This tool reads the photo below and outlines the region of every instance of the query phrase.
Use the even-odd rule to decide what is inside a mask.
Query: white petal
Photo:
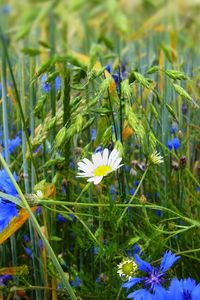
[[[94,178],[94,184],[96,185],[100,183],[103,177],[104,176],[97,176],[95,177]]]
[[[77,173],[78,176],[76,177],[91,177],[94,175],[92,173],[88,172],[81,172]]]
[[[86,165],[88,165],[93,171],[94,167],[94,166],[91,161],[86,158],[84,158],[83,161]]]
[[[83,162],[79,162],[78,165],[78,169],[85,171],[85,172],[90,171],[91,171],[90,167],[84,163]]]
[[[95,178],[96,177],[92,177],[88,179],[87,178],[87,182],[94,182]]]
[[[111,166],[113,170],[117,167],[118,167],[118,166],[120,163],[122,159],[123,158],[118,158],[109,166]]]
[[[94,154],[93,153],[92,158],[95,168],[103,164],[103,162],[101,152],[100,154],[99,152]]]
[[[113,168],[113,172],[114,171],[118,169],[122,166],[124,165],[122,164],[118,165],[117,167]]]
[[[115,149],[112,150],[114,151],[112,151],[108,160],[108,165],[110,165],[110,167],[119,156],[119,152]]]
[[[103,165],[107,165],[108,161],[108,159],[109,151],[106,147],[103,152]]]

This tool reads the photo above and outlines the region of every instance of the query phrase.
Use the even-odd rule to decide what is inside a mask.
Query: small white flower
[[[117,272],[122,279],[131,279],[135,273],[137,271],[138,267],[134,260],[133,259],[125,258],[124,258],[122,262],[119,264],[118,265],[118,270]]]
[[[36,191],[36,196],[41,199],[44,197],[43,192],[41,190],[37,190],[39,191]]]
[[[107,148],[103,150],[103,154],[99,152],[92,155],[92,162],[84,157],[83,161],[78,163],[78,168],[80,172],[79,172],[77,177],[88,177],[87,181],[90,182],[94,182],[95,185],[100,183],[103,177],[107,175],[113,171],[115,171],[123,165],[120,163],[122,159],[119,155],[119,152],[115,149],[113,149],[109,156],[109,151]]]
[[[155,164],[156,165],[160,164],[164,162],[163,158],[160,154],[160,153],[156,151],[150,155],[149,160],[151,164]]]

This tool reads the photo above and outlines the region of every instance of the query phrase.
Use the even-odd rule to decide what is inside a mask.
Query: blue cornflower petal
[[[5,170],[3,169],[4,170],[0,170],[0,191],[1,191],[8,194],[13,196],[16,197],[18,195],[16,190],[13,184],[10,179],[10,178]],[[15,172],[13,174],[15,180],[18,181],[18,178]]]
[[[0,232],[1,232],[7,227],[9,223],[12,219],[13,217],[18,216],[18,212],[16,208],[15,204],[7,202],[2,201],[2,199],[0,199]]]
[[[122,285],[122,287],[129,289],[134,286],[138,283],[144,280],[144,278],[131,278],[130,280]]]
[[[137,264],[139,269],[145,272],[149,272],[153,269],[152,268],[151,264],[143,260],[138,256],[140,255],[135,254],[134,257],[134,259],[136,263]]]
[[[177,256],[170,251],[166,251],[162,259],[160,266],[160,271],[165,272],[181,257],[179,256]]]
[[[129,294],[127,298],[129,299],[140,300],[152,300],[152,294],[147,291],[148,290],[143,289],[139,289],[139,290],[132,292],[134,293]]]

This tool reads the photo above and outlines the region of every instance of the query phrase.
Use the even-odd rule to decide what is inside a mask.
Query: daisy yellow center
[[[106,165],[102,165],[98,167],[94,170],[94,175],[97,176],[105,176],[113,169],[109,166]]]
[[[134,273],[137,269],[137,265],[132,261],[126,261],[128,262],[124,262],[124,264],[122,266],[122,273],[127,276],[130,276],[134,274]]]

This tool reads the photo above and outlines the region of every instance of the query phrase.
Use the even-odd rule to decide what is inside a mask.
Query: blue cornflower
[[[32,248],[25,247],[25,251],[27,255],[31,258],[33,257],[33,253],[31,249]]]
[[[70,281],[70,285],[74,287],[79,288],[81,287],[81,280],[79,276],[76,276],[74,281]]]
[[[134,254],[134,259],[137,265],[138,265],[138,269],[142,271],[147,273],[147,275],[143,277],[136,278],[134,277],[124,284],[121,286],[128,289],[134,286],[139,283],[143,282],[144,286],[144,288],[142,288],[128,295],[128,298],[134,298],[134,300],[145,300],[149,298],[148,294],[151,293],[154,295],[158,289],[162,286],[162,283],[166,280],[164,279],[166,271],[179,259],[179,256],[175,256],[171,251],[166,251],[164,255],[160,264],[159,268],[154,267],[149,263],[141,259],[138,254]]]
[[[178,138],[173,138],[172,141],[173,146],[176,151],[180,146],[180,142]]]
[[[18,212],[15,204],[10,202],[5,199],[0,198],[0,232],[5,229],[14,216],[18,216]],[[17,192],[6,171],[3,169],[4,170],[0,170],[0,191],[1,191],[7,194],[17,197]],[[13,175],[16,181],[18,180],[18,178],[15,173]]]
[[[168,141],[167,144],[167,146],[171,151],[173,147],[172,141]]]
[[[58,222],[66,223],[68,221],[60,214],[58,214],[56,218]]]
[[[0,232],[1,232],[7,227],[9,223],[12,219],[14,217],[18,216],[18,212],[15,204],[9,202],[5,202],[4,200],[0,198]]]
[[[175,137],[176,138],[174,138],[170,141],[167,142],[167,146],[171,151],[173,147],[175,151],[176,150],[180,147],[180,143],[179,139]]]
[[[18,195],[16,190],[13,184],[10,179],[10,178],[5,170],[3,169],[4,170],[0,170],[0,191],[1,191],[7,194],[11,195],[15,197]],[[15,172],[13,174],[15,180],[18,181],[18,178]]]
[[[0,276],[0,286],[3,286],[7,284],[7,281],[11,279],[13,277],[10,275],[5,274],[5,275]]]
[[[130,190],[130,195],[134,195],[135,191],[134,187],[133,189],[132,187]]]
[[[30,242],[29,236],[26,234],[24,236],[25,243],[26,241],[27,243]]]
[[[178,278],[173,278],[171,281],[170,287],[169,287],[167,300],[199,300],[200,298],[200,284],[197,285],[194,279],[189,278],[180,280],[176,279]]]
[[[185,114],[187,113],[188,109],[187,104],[183,103],[185,104],[182,104],[182,113]]]
[[[9,139],[8,142],[8,150],[11,155],[15,150],[15,149],[21,145],[21,137],[19,135],[15,135],[17,136],[13,139]],[[3,149],[2,154],[2,155],[5,159],[5,149]]]

